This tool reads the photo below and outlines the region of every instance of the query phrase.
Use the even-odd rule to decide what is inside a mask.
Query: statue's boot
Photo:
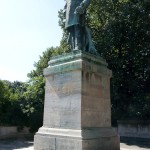
[[[76,25],[75,28],[75,44],[74,51],[77,50],[83,50],[83,44],[84,46],[83,41],[83,34],[82,27],[80,25]]]

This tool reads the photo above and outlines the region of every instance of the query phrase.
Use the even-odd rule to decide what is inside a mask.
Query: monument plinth
[[[79,51],[74,51],[74,52],[52,58],[49,62],[49,67],[44,70],[44,74],[46,79],[45,93],[45,97],[44,116],[43,125],[36,134],[34,140],[34,149],[37,150],[120,150],[120,144],[118,136],[116,132],[112,130],[111,123],[111,114],[110,91],[110,85],[111,71],[107,68],[107,64],[105,60],[98,56],[93,55],[85,52]]]

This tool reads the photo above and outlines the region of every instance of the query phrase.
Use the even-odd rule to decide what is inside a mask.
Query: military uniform
[[[81,14],[75,14],[75,11],[77,7],[82,6],[85,13],[85,11],[85,10],[88,6],[89,5],[91,0],[66,0],[67,5],[66,6],[66,19],[65,28],[67,28],[71,26],[81,24],[79,25],[84,25],[84,20],[85,14],[86,13]]]
[[[90,33],[86,33],[87,31],[85,27],[85,15],[86,9],[89,5],[91,1],[92,0],[66,0],[65,13],[66,18],[65,16],[66,21],[65,23],[65,27],[68,32],[68,43],[70,44],[71,48],[73,51],[77,50],[81,50],[85,51],[87,48],[86,44],[87,45],[90,45],[90,43],[89,41],[91,40],[89,34]],[[87,43],[86,39],[88,39],[88,44],[85,43]]]

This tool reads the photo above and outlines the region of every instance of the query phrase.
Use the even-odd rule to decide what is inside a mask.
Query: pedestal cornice
[[[107,67],[108,65],[106,61],[106,60],[99,56],[94,55],[84,52],[80,51],[76,51],[74,52],[68,53],[54,57],[53,56],[49,62],[48,61],[49,66],[48,67],[44,69],[44,75],[47,76],[54,74],[57,74],[62,72],[66,72],[74,70],[80,70],[82,69],[86,70],[90,72],[97,72],[102,73],[111,77],[112,73]],[[94,66],[96,67],[93,67]]]

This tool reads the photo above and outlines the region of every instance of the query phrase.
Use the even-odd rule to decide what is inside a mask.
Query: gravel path
[[[31,139],[13,139],[9,140],[0,140],[0,150],[33,150],[33,140]],[[131,145],[131,142],[129,146],[129,144],[121,143],[121,150],[150,150],[150,145],[143,144],[145,145],[140,144],[136,144],[132,143]]]

